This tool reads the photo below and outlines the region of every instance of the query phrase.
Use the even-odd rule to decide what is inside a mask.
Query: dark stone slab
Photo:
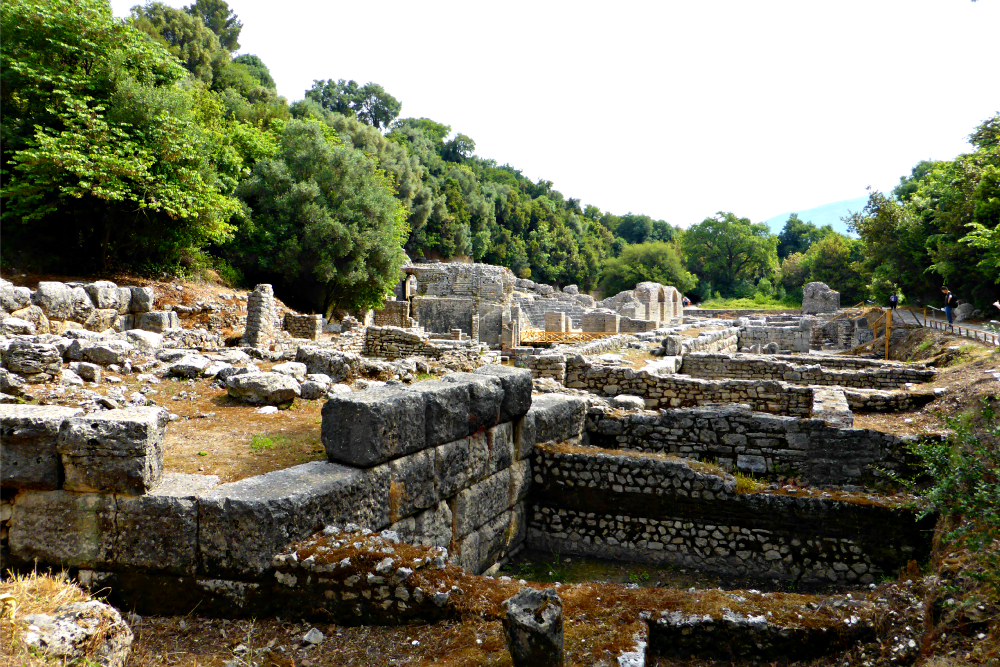
[[[324,405],[322,411],[322,439],[330,461],[361,467],[372,467],[398,457],[426,448],[425,395],[407,388],[388,387],[371,389],[331,398]]]
[[[492,376],[500,379],[504,393],[499,419],[500,422],[515,421],[528,412],[532,402],[532,377],[530,369],[510,367],[499,365],[487,365],[476,370],[474,374]]]
[[[57,446],[60,429],[64,420],[84,414],[81,409],[55,406],[15,405],[0,405],[0,486],[7,488],[46,490],[54,490],[60,488],[62,481],[62,468]]]

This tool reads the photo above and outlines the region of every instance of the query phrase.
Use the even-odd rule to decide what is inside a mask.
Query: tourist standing
[[[949,324],[953,324],[953,314],[954,308],[958,305],[956,296],[951,292],[947,286],[943,286],[941,291],[944,295],[946,316]]]
[[[890,295],[889,300],[890,306],[892,310],[896,310],[898,303],[899,299],[898,294],[894,292]]]

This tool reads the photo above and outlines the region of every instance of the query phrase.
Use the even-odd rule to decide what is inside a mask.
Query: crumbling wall
[[[932,381],[936,375],[936,370],[895,365],[881,367],[871,366],[857,370],[849,369],[827,369],[818,363],[805,365],[767,356],[736,354],[731,355],[695,353],[684,356],[680,372],[689,376],[710,379],[780,380],[797,384],[812,385],[835,385],[846,387],[868,389],[898,389],[909,383],[924,383]]]
[[[738,336],[740,332],[739,328],[733,327],[726,327],[719,329],[703,332],[694,338],[680,335],[671,335],[665,336],[662,342],[665,356],[680,356],[695,352],[715,353],[736,352],[738,345]]]
[[[378,327],[391,326],[403,328],[411,328],[417,326],[417,321],[410,316],[410,303],[406,300],[396,300],[394,301],[386,301],[380,309],[376,309],[373,313],[373,324]]]
[[[814,485],[829,484],[858,484],[878,476],[876,468],[904,473],[912,463],[905,441],[891,435],[871,430],[835,427],[819,419],[800,419],[751,411],[747,406],[730,405],[719,407],[663,410],[657,412],[624,412],[601,406],[588,408],[586,428],[590,444],[607,449],[625,449],[644,452],[674,454],[701,460],[713,460],[726,469],[771,479],[779,475],[803,479]]]
[[[284,318],[284,329],[294,338],[312,340],[318,340],[322,330],[322,315],[295,314],[288,311]]]
[[[809,352],[810,346],[812,323],[807,319],[803,318],[797,326],[782,326],[775,324],[759,324],[751,321],[741,326],[738,337],[738,345],[740,349],[752,347],[756,345],[764,346],[773,343],[777,343],[779,349],[797,352]]]
[[[407,274],[415,275],[417,279],[417,295],[424,297],[455,298],[471,298],[509,304],[517,279],[509,268],[478,263],[469,264],[459,263],[427,263],[409,265],[403,268]]]
[[[271,284],[260,284],[247,296],[247,322],[245,331],[242,339],[244,344],[253,347],[266,347],[274,341],[275,335],[275,310],[273,290]]]

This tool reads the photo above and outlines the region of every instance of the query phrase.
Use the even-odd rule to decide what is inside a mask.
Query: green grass
[[[276,446],[280,446],[283,442],[282,436],[268,436],[259,434],[251,437],[250,442],[250,451],[253,453],[260,453],[271,449]]]
[[[781,301],[771,298],[755,297],[757,298],[741,298],[711,299],[695,304],[702,309],[735,309],[758,310],[801,309],[801,302],[786,299]]]
[[[439,380],[438,376],[431,373],[418,373],[415,381],[419,382],[431,380]]]

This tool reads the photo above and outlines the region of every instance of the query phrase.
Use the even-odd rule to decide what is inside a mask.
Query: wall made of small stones
[[[776,381],[731,380],[721,381],[687,378],[674,375],[657,375],[646,371],[598,364],[582,356],[567,357],[566,384],[567,388],[582,389],[606,397],[626,394],[642,397],[649,409],[664,408],[694,407],[711,403],[747,403],[753,410],[777,414],[807,416],[811,414],[813,398],[811,389]]]
[[[714,460],[723,468],[751,474],[766,479],[774,479],[779,475],[807,480],[810,484],[858,484],[878,476],[876,468],[908,473],[912,462],[904,441],[891,435],[871,430],[833,427],[818,419],[800,419],[754,412],[745,407],[735,405],[722,407],[626,412],[595,405],[588,409],[586,427],[590,443],[596,447],[678,455],[704,461]]]
[[[800,581],[804,583],[869,583],[915,559],[919,561],[928,555],[935,517],[916,521],[913,511],[871,503],[761,493],[745,495],[736,494],[734,479],[699,473],[682,462],[636,454],[564,452],[553,446],[538,446],[535,451],[533,482],[529,500],[528,547],[539,550],[620,560],[661,563],[714,571],[729,575]]]
[[[711,331],[704,332],[693,338],[679,335],[669,335],[664,338],[662,344],[666,355],[673,356],[679,356],[695,352],[714,353],[728,353],[737,351],[739,329],[735,327],[728,327]]]
[[[284,328],[294,338],[310,340],[318,340],[322,329],[322,316],[318,315],[303,315],[290,313],[286,313],[284,320]]]
[[[756,326],[749,325],[741,327],[738,337],[738,345],[740,349],[757,345],[766,345],[773,342],[778,344],[780,349],[796,352],[808,352],[810,348],[811,328],[804,328],[800,326]]]
[[[386,301],[380,309],[376,309],[373,313],[373,324],[380,327],[389,326],[393,326],[403,328],[408,328],[414,326],[411,322],[409,301],[401,300],[395,301]]]
[[[870,367],[857,370],[830,370],[819,364],[804,365],[765,356],[739,354],[727,355],[725,354],[685,354],[680,372],[689,376],[710,379],[728,379],[780,380],[797,384],[812,385],[836,385],[844,387],[871,389],[895,389],[903,387],[907,383],[924,383],[933,380],[936,374],[934,370],[901,366],[885,367]]]
[[[450,348],[429,342],[429,336],[411,330],[407,330],[396,327],[380,327],[375,326],[366,328],[362,353],[366,356],[378,357],[392,360],[414,356],[424,356],[432,358],[440,358]]]

